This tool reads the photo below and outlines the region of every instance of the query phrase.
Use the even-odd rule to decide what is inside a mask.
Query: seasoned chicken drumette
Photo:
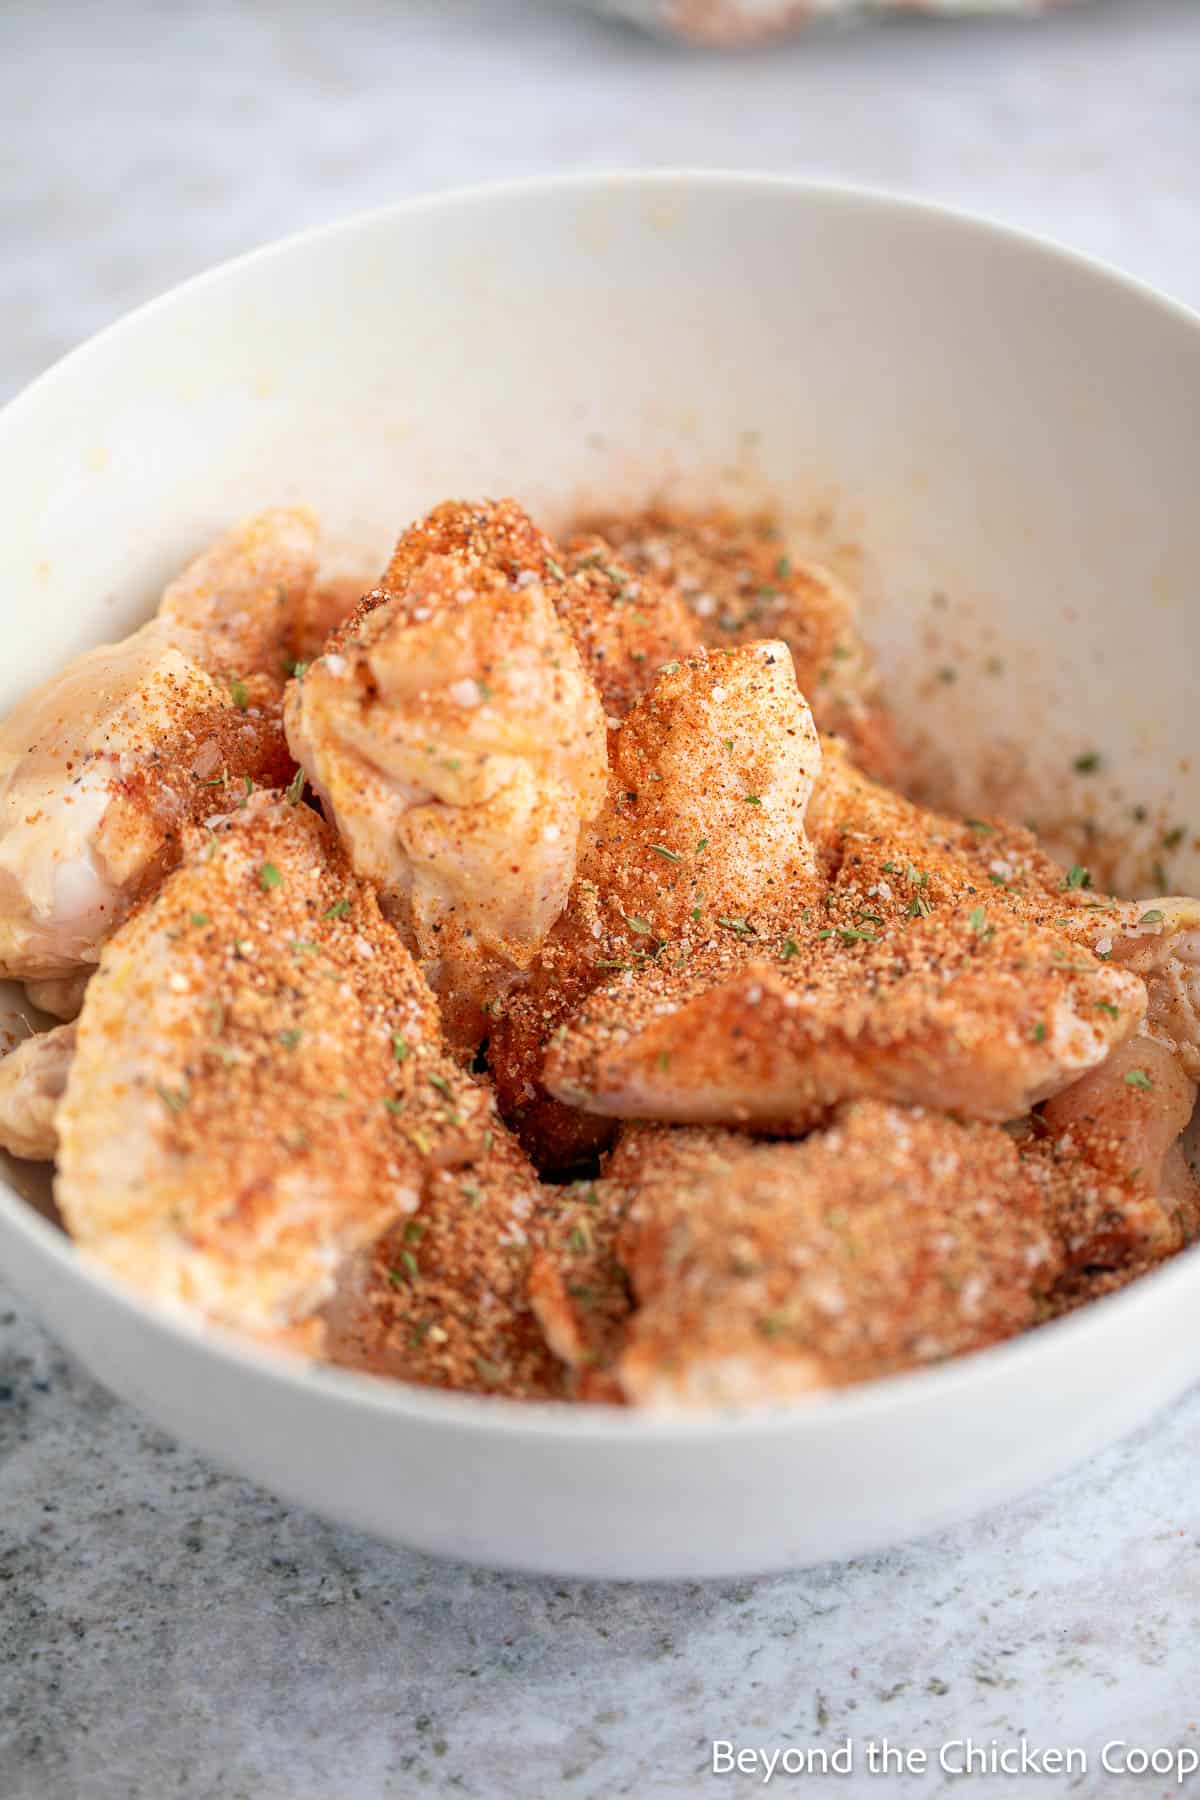
[[[629,565],[673,589],[694,616],[705,642],[721,648],[767,638],[786,640],[795,659],[798,683],[821,730],[843,737],[857,762],[879,776],[890,777],[897,761],[892,728],[867,651],[856,627],[856,599],[828,571],[790,556],[772,519],[766,515],[739,516],[725,507],[701,513],[654,505],[640,514],[600,518],[589,522]]]
[[[599,1188],[606,1233],[628,1275],[631,1298],[602,1263],[580,1299],[568,1255],[541,1269],[534,1299],[549,1335],[578,1370],[586,1395],[615,1393],[635,1406],[671,1411],[778,1400],[935,1361],[998,1341],[1028,1327],[1058,1270],[1055,1240],[1044,1219],[1042,1196],[1005,1131],[910,1109],[862,1101],[842,1109],[829,1128],[795,1144],[758,1145],[726,1131],[644,1129],[623,1139]]]
[[[815,911],[782,941],[709,951],[681,969],[660,963],[619,979],[590,999],[549,1047],[543,1072],[547,1086],[560,1100],[611,1116],[730,1125],[794,1135],[819,1123],[841,1102],[860,1097],[920,1105],[996,1123],[1018,1118],[1101,1063],[1141,1022],[1147,1002],[1140,978],[1112,967],[1046,929],[982,907],[918,920],[881,937],[873,928],[817,929]]]
[[[496,1124],[490,1098],[444,1051],[435,1001],[369,889],[354,877],[330,829],[305,805],[258,794],[206,832],[191,832],[184,863],[106,945],[78,1022],[76,1051],[56,1120],[59,1142],[56,1199],[69,1229],[85,1253],[157,1300],[266,1337],[320,1347],[318,1312],[333,1297],[340,1268],[396,1222],[418,1214],[428,1184],[442,1170],[465,1170],[482,1155]]]
[[[487,1007],[530,962],[564,904],[574,874],[580,827],[598,811],[605,787],[605,727],[599,697],[547,588],[545,572],[551,546],[512,502],[480,507],[444,505],[402,537],[382,583],[289,692],[286,714],[289,742],[338,828],[356,870],[375,885],[385,909],[403,931],[442,1002],[448,1034],[468,1054],[482,1038]]]
[[[230,797],[254,785],[286,782],[291,765],[282,736],[278,706],[291,630],[314,575],[316,526],[309,513],[282,509],[258,515],[225,536],[167,589],[155,619],[121,643],[92,649],[19,704],[0,727],[0,974],[43,984],[35,998],[68,1015],[80,996],[73,977],[95,964],[102,944],[138,900],[178,858],[181,829],[229,805]]]
[[[546,1045],[594,989],[612,980],[613,971],[661,966],[679,970],[714,937],[734,941],[752,936],[782,909],[816,895],[814,856],[804,836],[805,807],[820,764],[820,745],[785,645],[770,642],[726,651],[703,651],[684,662],[667,666],[612,739],[607,803],[585,842],[570,899],[525,982],[510,991],[492,1028],[488,1054],[502,1109],[540,1166],[563,1169],[602,1146],[612,1130],[549,1099],[540,1079]]]

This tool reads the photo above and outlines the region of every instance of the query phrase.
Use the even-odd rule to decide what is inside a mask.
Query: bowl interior
[[[1192,761],[1189,703],[1200,632],[1194,597],[1200,558],[1200,509],[1195,506],[1195,421],[1200,415],[1200,332],[1189,315],[1085,264],[1031,242],[933,209],[773,180],[649,175],[546,184],[398,208],[281,244],[181,288],[75,353],[0,415],[0,474],[9,505],[0,547],[0,707],[79,649],[138,623],[171,573],[236,515],[275,502],[310,501],[325,520],[330,559],[375,572],[405,521],[445,496],[512,493],[552,527],[580,506],[632,503],[654,494],[778,507],[798,548],[824,557],[858,584],[895,706],[909,725],[922,775],[943,800],[1038,819],[1064,847],[1138,888],[1186,889],[1199,879],[1200,773]],[[14,989],[0,1003],[0,1029],[25,1030],[29,1012]],[[45,1201],[26,1173],[13,1184]]]

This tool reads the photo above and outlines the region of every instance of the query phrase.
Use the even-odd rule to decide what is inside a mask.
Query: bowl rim
[[[455,1393],[325,1364],[270,1347],[142,1296],[90,1261],[66,1234],[0,1178],[0,1224],[22,1236],[31,1254],[48,1259],[65,1279],[84,1282],[99,1302],[117,1306],[133,1324],[165,1333],[185,1349],[213,1357],[232,1373],[249,1365],[267,1383],[426,1427],[471,1428],[485,1436],[679,1443],[790,1432],[830,1419],[865,1425],[1003,1381],[1059,1345],[1086,1356],[1086,1344],[1120,1316],[1131,1326],[1171,1290],[1200,1289],[1200,1245],[1184,1251],[1123,1289],[1004,1342],[924,1367],[780,1402],[694,1413],[662,1414],[614,1406]],[[1176,324],[1200,329],[1200,313],[1118,268],[1037,233],[964,209],[871,186],[782,174],[688,166],[570,172],[454,187],[369,208],[289,234],[202,270],[125,313],[61,357],[0,407],[0,438],[20,429],[24,414],[46,394],[161,310],[273,259],[427,213],[623,191],[629,197],[671,193],[716,195],[739,190],[789,195],[803,203],[920,220],[1073,268],[1081,275],[1145,304]]]

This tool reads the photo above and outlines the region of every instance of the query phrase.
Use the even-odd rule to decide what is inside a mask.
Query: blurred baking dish
[[[989,13],[1027,14],[1049,11],[1052,7],[1070,4],[1072,0],[573,0],[592,10],[629,19],[654,30],[696,42],[730,44],[782,33],[823,17],[851,18],[901,10],[967,16]]]

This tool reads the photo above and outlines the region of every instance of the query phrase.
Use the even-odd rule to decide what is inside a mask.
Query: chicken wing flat
[[[1141,980],[1104,963],[1054,933],[982,907],[918,921],[890,936],[801,925],[765,961],[757,944],[698,957],[682,971],[659,962],[620,979],[592,997],[548,1048],[543,1076],[551,1093],[574,1105],[614,1116],[733,1125],[792,1134],[816,1126],[839,1102],[860,1097],[931,1106],[966,1117],[1000,1122],[1019,1117],[1093,1068],[1141,1022],[1147,1003]]]
[[[607,805],[587,836],[570,899],[527,979],[508,994],[492,1027],[488,1055],[502,1109],[540,1166],[563,1169],[602,1146],[611,1133],[550,1100],[540,1079],[547,1042],[595,988],[611,980],[614,971],[643,969],[657,962],[678,970],[715,937],[735,940],[768,927],[775,915],[816,895],[815,859],[804,834],[805,808],[820,764],[820,745],[785,645],[768,643],[727,651],[705,651],[664,669],[612,739]]]
[[[483,1036],[487,1008],[530,963],[567,899],[582,825],[600,809],[605,784],[605,726],[600,700],[542,578],[549,544],[514,503],[442,506],[402,538],[382,583],[289,692],[286,713],[289,744],[314,784],[359,873],[374,884],[442,1001],[448,1034],[468,1054]]]
[[[585,523],[608,541],[627,564],[673,589],[694,617],[705,642],[720,648],[768,638],[785,640],[795,659],[798,683],[821,730],[842,736],[860,766],[887,779],[895,772],[897,759],[894,736],[867,650],[857,630],[855,597],[827,571],[791,556],[773,519],[764,513],[743,517],[724,507],[699,512],[654,505],[640,514],[605,516]]]
[[[286,782],[291,768],[279,719],[284,647],[294,615],[315,568],[315,525],[309,514],[276,509],[233,530],[168,588],[156,618],[121,644],[96,647],[21,702],[0,727],[0,975],[36,981],[70,976],[96,962],[101,945],[139,899],[178,858],[182,828],[228,806],[230,796],[252,786]]]
[[[727,1132],[662,1132],[641,1149],[638,1187],[620,1234],[620,1253],[631,1279],[636,1304],[614,1372],[631,1404],[666,1411],[777,1400],[929,1363],[1001,1340],[1028,1327],[1058,1270],[1054,1240],[1044,1221],[1041,1195],[1004,1130],[874,1102],[846,1106],[829,1128],[795,1144],[756,1145]]]
[[[463,1167],[478,1153],[492,1114],[490,1099],[443,1050],[435,1000],[369,890],[353,876],[329,828],[306,805],[259,794],[205,832],[190,833],[186,861],[106,945],[78,1022],[75,1054],[56,1121],[59,1139],[56,1197],[67,1226],[86,1254],[163,1303],[268,1337],[303,1327],[332,1296],[339,1267],[397,1220],[418,1212],[425,1182],[440,1169]],[[320,1343],[315,1322],[304,1341]]]

